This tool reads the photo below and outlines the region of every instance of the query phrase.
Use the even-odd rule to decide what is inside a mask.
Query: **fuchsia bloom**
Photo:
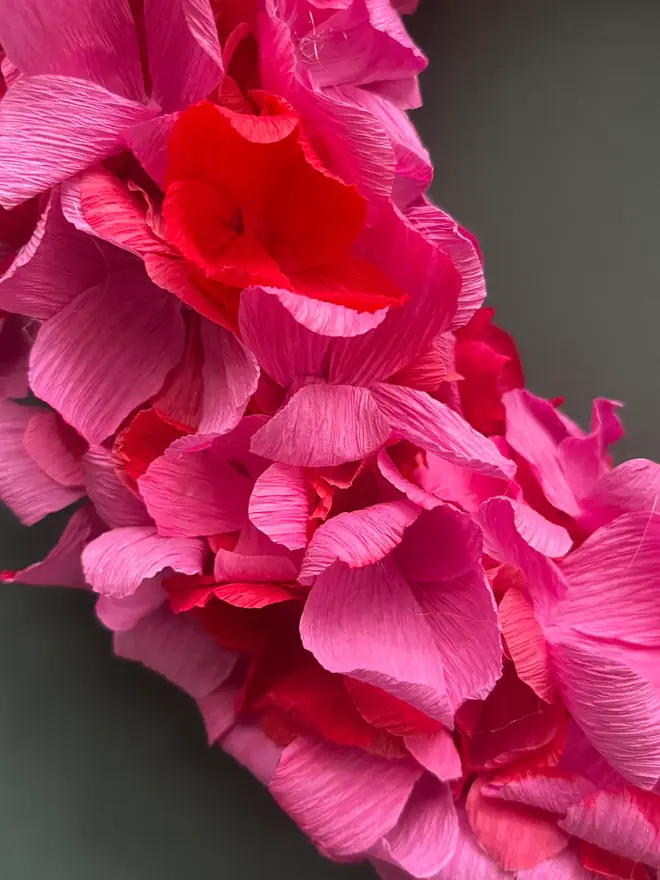
[[[44,560],[3,580],[82,587],[97,593],[97,617],[113,632],[116,654],[146,664],[192,695],[210,738],[252,770],[325,855],[342,861],[370,859],[384,879],[482,880],[610,877],[649,880],[660,867],[660,467],[643,459],[612,466],[609,449],[622,434],[615,401],[596,400],[588,433],[550,402],[528,392],[515,345],[486,308],[482,259],[473,236],[425,197],[433,167],[405,112],[420,103],[417,77],[427,63],[399,19],[417,4],[404,0],[26,0],[20,10],[0,0],[0,41],[4,50],[0,98],[0,497],[26,525],[78,503],[58,543]],[[24,405],[30,391],[49,408]]]

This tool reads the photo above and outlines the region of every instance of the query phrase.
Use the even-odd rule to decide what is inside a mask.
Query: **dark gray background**
[[[433,61],[423,81],[426,106],[415,118],[437,164],[435,198],[480,236],[485,251],[491,299],[503,324],[518,336],[531,388],[545,395],[566,394],[570,414],[585,419],[591,397],[598,394],[626,399],[629,436],[621,453],[659,457],[660,424],[656,412],[660,270],[657,255],[660,136],[660,4],[651,0],[426,0],[410,27]],[[4,880],[266,880],[370,878],[369,869],[334,866],[322,860],[250,777],[216,749],[206,749],[200,720],[186,698],[144,670],[111,658],[109,638],[94,622],[90,597],[63,591],[2,586],[0,593],[0,877]],[[36,558],[54,539],[58,523],[47,522],[23,531],[5,514],[0,520],[0,568],[16,568]]]

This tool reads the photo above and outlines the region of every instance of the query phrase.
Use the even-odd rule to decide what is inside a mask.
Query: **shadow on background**
[[[518,336],[532,389],[547,395],[566,394],[569,412],[584,420],[591,397],[598,393],[628,400],[626,455],[658,456],[660,428],[654,401],[660,356],[655,340],[659,314],[657,241],[658,233],[660,118],[658,111],[660,6],[640,0],[583,0],[578,4],[565,0],[426,0],[410,27],[433,61],[424,81],[426,106],[415,118],[437,164],[435,199],[478,234],[485,250],[490,291],[502,324]],[[200,719],[188,699],[147,671],[111,657],[109,636],[94,622],[91,598],[76,592],[3,586],[0,595],[0,876],[9,880],[174,880],[370,878],[370,870],[326,863],[280,811],[259,784],[217,749],[207,749]],[[0,518],[0,568],[17,568],[39,557],[54,541],[62,522],[49,521],[25,531],[5,513]]]

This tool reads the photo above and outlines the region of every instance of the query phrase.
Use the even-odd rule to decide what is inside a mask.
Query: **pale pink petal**
[[[482,304],[486,295],[486,287],[482,264],[479,253],[472,239],[449,214],[424,199],[408,209],[406,215],[415,228],[451,258],[461,274],[462,284],[457,307],[452,323],[452,329],[457,329],[467,324],[471,317]]]
[[[282,747],[267,737],[258,725],[236,723],[227,733],[221,741],[222,748],[238,762],[249,770],[263,785],[268,785],[272,779],[283,751]]]
[[[368,390],[350,386],[336,386],[315,384],[301,387],[289,401],[253,438],[252,451],[268,459],[302,467],[329,466],[362,459],[386,443],[391,431]]]
[[[52,75],[19,78],[0,102],[0,204],[8,208],[13,207],[92,165],[118,150],[123,131],[156,115],[155,110],[110,92],[92,82]]]
[[[567,832],[598,846],[623,858],[660,868],[660,795],[639,791],[629,786],[620,786],[618,790],[598,791],[588,795],[582,801],[570,807],[561,825]]]
[[[132,151],[144,169],[160,187],[164,189],[167,160],[168,141],[178,113],[162,115],[137,124],[123,132],[121,139],[123,144]]]
[[[85,587],[85,581],[81,561],[81,554],[85,546],[98,531],[98,522],[88,504],[74,512],[55,546],[42,561],[33,564],[20,571],[3,575],[3,581],[38,585],[72,587]]]
[[[565,556],[571,548],[572,540],[566,529],[549,521],[523,501],[509,500],[515,513],[515,520],[516,528],[521,537],[534,549],[543,555],[554,558]]]
[[[462,774],[460,755],[449,732],[445,730],[441,730],[436,733],[411,735],[404,737],[405,746],[413,757],[430,773],[441,781],[446,781],[460,778]]]
[[[143,502],[120,481],[115,470],[113,456],[110,451],[100,446],[92,446],[83,458],[85,490],[100,517],[112,528],[127,526],[144,526],[152,523]]]
[[[168,538],[158,535],[152,526],[118,528],[105,533],[88,545],[83,554],[83,566],[86,579],[95,592],[118,599],[133,594],[142,581],[168,569],[184,574],[192,575],[202,572],[206,547],[202,540],[186,538]]]
[[[404,575],[411,582],[425,582],[448,581],[465,574],[478,564],[482,551],[482,538],[480,530],[469,515],[450,506],[444,505],[423,513],[407,530],[404,539],[395,551],[394,559]]]
[[[379,384],[371,389],[379,411],[390,426],[391,430],[403,438],[455,464],[469,467],[480,473],[495,477],[510,478],[515,474],[515,465],[501,454],[493,442],[476,431],[453,410],[421,391],[389,385]]]
[[[165,113],[182,109],[207,97],[218,86],[223,74],[221,50],[210,0],[170,0],[165,6],[158,0],[144,0],[144,15],[149,53],[149,63],[153,86],[153,97]]]
[[[660,464],[643,459],[632,459],[618,466],[604,475],[583,502],[585,513],[580,521],[591,531],[623,514],[641,510],[653,511],[658,508],[658,502],[660,498]]]
[[[36,463],[45,473],[62,486],[73,488],[82,486],[84,479],[84,471],[81,457],[69,448],[62,434],[60,417],[53,411],[37,410],[28,422],[23,439],[24,447]]]
[[[187,615],[175,615],[167,606],[162,606],[143,619],[131,630],[115,633],[114,646],[117,655],[126,659],[138,661],[163,676],[198,700],[211,693],[226,680],[235,665],[235,656],[221,648],[213,638],[205,632],[197,622]]]
[[[453,723],[446,692],[444,669],[440,652],[424,614],[409,587],[394,565],[387,560],[364,568],[354,569],[337,562],[318,577],[305,605],[300,625],[303,644],[325,668],[332,672],[348,675],[380,688],[449,726]]]
[[[560,569],[568,584],[568,590],[557,619],[558,625],[574,628],[593,637],[609,640],[617,640],[654,649],[660,649],[660,514],[638,512],[623,515],[597,531],[579,548],[568,556]],[[604,588],[608,599],[603,602]]]
[[[614,644],[604,644],[575,633],[549,630],[548,635],[551,662],[565,706],[594,746],[623,777],[641,788],[652,789],[660,778],[660,686],[658,682],[657,652]]]
[[[514,663],[518,677],[530,687],[543,701],[552,702],[555,693],[554,678],[550,667],[547,649],[541,627],[535,617],[531,604],[522,592],[515,588],[509,588],[501,601],[498,609],[501,627],[508,651]]]
[[[372,312],[358,312],[344,306],[304,296],[287,290],[263,287],[262,290],[269,294],[274,295],[295,320],[308,330],[317,334],[330,337],[353,337],[362,335],[372,330],[384,321],[388,312],[387,308]]]
[[[316,742],[299,737],[285,749],[269,787],[272,794],[281,807],[286,810],[318,847],[331,856],[342,857],[364,853],[396,824],[421,772],[414,763],[406,760],[388,760],[354,748],[339,747],[327,742]]]
[[[0,399],[0,432],[2,439],[0,446],[0,498],[12,511],[24,525],[32,525],[47,515],[70,505],[84,494],[81,488],[69,488],[61,485],[42,471],[24,447],[23,440],[26,428],[35,410],[7,400]]]
[[[487,579],[480,567],[450,581],[411,584],[414,597],[433,636],[443,665],[447,697],[454,712],[467,698],[482,699],[489,694],[502,673],[502,656],[500,630],[494,597]]]
[[[420,513],[419,508],[408,501],[393,501],[374,505],[361,510],[341,513],[322,525],[314,534],[304,557],[299,577],[301,584],[312,584],[316,577],[338,560],[353,568],[361,568],[381,560],[400,544],[405,532],[415,521]]]
[[[426,776],[418,782],[397,824],[385,837],[378,848],[379,855],[407,870],[414,878],[429,878],[434,876],[453,858],[458,842],[458,821],[452,793],[448,785]]]
[[[259,378],[259,366],[253,354],[231,333],[222,327],[204,319],[201,324],[201,335],[204,354],[202,405],[202,411],[198,432],[205,434],[222,434],[231,430],[237,425],[244,413],[249,400],[256,390]]]
[[[32,349],[29,381],[35,394],[52,406],[91,443],[100,443],[116,430],[124,419],[139,405],[159,391],[167,375],[181,357],[185,340],[179,300],[152,284],[137,262],[131,269],[108,276],[105,281],[87,290],[42,326]]]
[[[400,214],[391,209],[379,218],[379,223],[364,233],[360,246],[362,256],[371,260],[390,277],[410,298],[402,307],[391,310],[380,326],[363,337],[332,341],[329,376],[331,382],[366,385],[385,380],[406,366],[429,347],[436,336],[448,328],[455,311],[461,282],[460,276],[450,259],[410,226]]]
[[[567,849],[562,852],[544,861],[533,867],[517,872],[517,880],[599,880],[602,876],[584,868],[575,850]]]
[[[284,388],[288,388],[294,378],[304,378],[308,376],[323,376],[327,351],[330,341],[327,337],[314,333],[295,320],[275,295],[262,288],[254,287],[243,292],[240,299],[239,322],[242,341],[257,357],[259,363],[266,373]]]
[[[312,512],[310,488],[302,468],[276,463],[270,466],[256,481],[249,502],[248,514],[253,525],[275,542],[291,550],[303,549],[306,545],[308,522]]]
[[[559,509],[574,517],[579,515],[580,507],[561,464],[558,451],[560,443],[568,436],[564,423],[550,402],[535,397],[524,389],[515,389],[504,394],[503,398],[506,414],[506,439],[513,449],[526,460],[549,502]]]
[[[567,845],[567,836],[557,825],[556,818],[548,813],[532,808],[485,797],[482,793],[484,781],[478,778],[470,788],[466,802],[467,815],[472,829],[479,843],[504,870],[516,871],[532,867],[564,850]]]
[[[236,721],[236,710],[237,694],[235,690],[225,686],[221,686],[208,695],[196,700],[205,724],[209,745],[211,745],[226,734]]]
[[[273,581],[289,582],[296,580],[297,568],[287,556],[252,555],[244,555],[240,553],[219,549],[216,555],[214,565],[214,576],[220,582],[255,583],[265,583]]]
[[[10,0],[0,0],[0,41],[8,57],[24,76],[51,74],[91,81],[118,95],[139,100],[146,99],[134,23],[128,0],[51,0],[45,3],[40,0],[22,0],[19,8]]]
[[[82,292],[101,281],[108,271],[104,251],[87,236],[80,233],[63,216],[59,196],[53,194],[29,242],[19,251],[12,264],[0,280],[0,307],[11,312],[19,312],[45,321],[56,314]]]
[[[248,477],[233,466],[221,437],[197,435],[183,438],[173,443],[163,456],[155,460],[138,480],[139,491],[161,534],[188,537],[200,535],[212,535],[241,528],[247,516],[248,504],[252,484]]]
[[[130,630],[141,620],[166,602],[168,598],[168,594],[162,585],[161,574],[142,580],[133,593],[117,598],[113,596],[100,595],[97,600],[96,607],[96,614],[102,624],[113,632]]]

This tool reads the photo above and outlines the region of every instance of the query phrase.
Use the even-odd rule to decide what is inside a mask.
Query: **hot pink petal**
[[[56,545],[43,560],[13,574],[5,579],[14,582],[38,585],[72,587],[86,587],[81,561],[81,554],[84,547],[98,531],[99,524],[88,504],[78,510],[72,515]]]
[[[371,390],[379,411],[390,426],[393,432],[426,450],[434,453],[454,464],[470,467],[479,473],[502,478],[511,478],[515,472],[515,465],[501,455],[494,443],[473,429],[458,414],[424,392],[388,385],[375,385]]]
[[[528,685],[543,700],[551,703],[555,692],[554,677],[551,670],[544,636],[541,627],[536,619],[531,604],[522,592],[515,588],[509,588],[499,606],[499,618],[508,651],[514,663],[518,677]]]
[[[67,444],[61,419],[55,412],[38,410],[28,422],[23,439],[25,449],[41,469],[60,485],[72,488],[81,487],[84,481],[84,471],[79,449],[74,450]]]
[[[92,445],[83,458],[85,491],[100,517],[113,529],[125,526],[145,526],[153,523],[140,499],[129,490],[119,479],[116,472],[112,453],[103,447]]]
[[[352,569],[341,563],[336,563],[318,577],[305,605],[300,625],[303,644],[328,671],[349,675],[380,688],[449,726],[453,723],[446,692],[444,669],[440,652],[424,614],[408,585],[392,563],[387,560],[364,568]]]
[[[660,495],[660,464],[643,459],[632,459],[618,466],[604,475],[592,490],[584,502],[585,514],[581,520],[588,529],[593,530],[623,514],[643,510],[651,511],[655,509]]]
[[[448,328],[454,314],[461,283],[460,275],[449,258],[428,241],[399,214],[392,209],[379,218],[379,223],[365,233],[360,244],[362,255],[374,261],[410,298],[404,305],[391,311],[378,328],[360,338],[333,341],[331,352],[329,376],[331,382],[366,385],[385,380],[406,366],[429,347],[436,336]],[[406,254],[405,260],[400,259],[401,252]]]
[[[100,595],[97,600],[96,607],[96,614],[102,624],[112,631],[116,632],[129,630],[136,626],[141,620],[166,602],[168,595],[162,585],[162,579],[161,574],[141,581],[133,593],[118,598],[113,596]]]
[[[259,366],[254,356],[233,334],[216,324],[203,320],[201,324],[201,335],[204,354],[202,403],[202,411],[199,427],[200,433],[210,434],[214,433],[223,434],[235,428],[244,413],[250,398],[256,391],[260,373]]]
[[[346,307],[282,289],[261,287],[269,295],[274,295],[295,320],[308,330],[322,336],[335,337],[350,337],[359,336],[372,330],[384,321],[388,312],[387,308],[372,312],[359,312]]]
[[[236,691],[224,685],[198,700],[197,703],[205,724],[209,745],[211,745],[226,734],[236,721]]]
[[[660,649],[660,514],[638,512],[623,515],[597,531],[579,548],[568,556],[561,568],[564,577],[568,583],[568,590],[557,619],[558,625],[574,628],[593,637],[656,649]],[[603,601],[603,585],[607,585],[607,601]]]
[[[520,491],[516,484],[507,479],[490,477],[476,472],[468,467],[456,465],[438,455],[426,452],[426,467],[419,467],[415,475],[422,489],[433,498],[455,503],[470,513],[476,512],[482,502],[495,496],[506,495],[515,499],[519,497]]]
[[[166,569],[189,575],[200,573],[204,564],[205,548],[204,542],[198,539],[182,538],[168,538],[158,535],[152,526],[119,528],[107,532],[88,545],[83,554],[83,566],[86,579],[94,591],[102,595],[118,598],[132,595],[144,579],[151,578]]]
[[[446,781],[460,778],[462,773],[460,756],[452,738],[448,731],[442,729],[436,733],[411,735],[404,737],[406,747],[413,757],[430,773],[441,781]]]
[[[380,857],[399,865],[416,878],[433,878],[454,856],[458,843],[458,821],[452,792],[448,785],[426,776],[418,782],[397,824],[385,837],[377,849]]]
[[[223,749],[242,765],[246,767],[255,777],[265,785],[269,784],[274,775],[283,750],[280,746],[267,737],[260,727],[252,724],[237,723],[226,733],[221,743]]]
[[[209,0],[173,0],[164,7],[158,0],[145,0],[144,15],[149,51],[149,61],[153,87],[153,98],[166,113],[182,109],[207,97],[218,85],[223,75],[221,51],[213,12]]]
[[[543,555],[554,558],[565,556],[571,548],[572,542],[570,535],[563,527],[549,521],[523,501],[509,500],[515,514],[516,528],[521,537],[534,549]]]
[[[408,209],[406,214],[413,226],[451,258],[458,269],[462,279],[462,285],[458,300],[458,305],[452,323],[452,329],[456,329],[465,325],[484,301],[486,294],[486,287],[482,264],[479,253],[472,239],[449,214],[424,199]]]
[[[201,535],[212,535],[241,528],[246,518],[252,482],[231,464],[223,437],[196,435],[173,442],[164,455],[154,461],[138,482],[139,491],[161,534],[186,537]]]
[[[308,376],[322,376],[330,339],[307,329],[292,316],[276,297],[262,288],[249,288],[240,295],[239,325],[243,342],[256,356],[263,369],[283,388],[288,388],[294,378],[304,378]]]
[[[482,537],[479,529],[470,516],[448,505],[443,505],[431,511],[425,511],[406,531],[404,540],[396,550],[394,557],[399,568],[410,582],[428,582],[448,581],[465,574],[478,564],[482,551]]]
[[[419,508],[407,501],[393,501],[374,505],[361,510],[341,513],[328,521],[315,532],[304,558],[299,577],[300,583],[311,584],[317,576],[339,560],[352,568],[361,568],[381,560],[400,544],[405,532],[415,521],[420,513]]]
[[[369,391],[363,388],[315,384],[302,387],[289,401],[253,438],[252,449],[256,454],[278,462],[306,467],[330,466],[360,459],[375,451],[386,442],[390,434],[387,423],[379,411]]]
[[[588,795],[581,801],[570,807],[561,825],[569,833],[622,857],[660,869],[660,795],[639,791],[629,786],[621,786],[618,790],[598,791]]]
[[[501,784],[496,781],[484,787],[483,794],[492,797],[497,797],[503,800],[517,802],[563,816],[575,804],[594,791],[594,784],[582,777],[560,771],[553,768],[549,768],[535,773],[531,773]]]
[[[290,582],[295,580],[297,572],[296,565],[286,556],[246,555],[221,549],[216,554],[214,565],[214,576],[220,582],[233,582],[262,583],[272,581]]]
[[[81,488],[68,488],[55,481],[38,466],[23,444],[24,435],[28,424],[35,411],[31,408],[22,406],[11,401],[0,399],[0,431],[2,438],[0,449],[0,498],[14,513],[24,525],[32,525],[48,514],[68,506],[84,495]]]
[[[235,656],[224,650],[190,616],[173,614],[169,608],[162,606],[143,619],[131,630],[115,633],[114,646],[117,655],[126,659],[138,661],[166,678],[197,699],[207,696],[226,680],[235,665]]]
[[[307,835],[326,853],[337,858],[364,853],[395,825],[421,772],[414,763],[406,760],[388,760],[354,748],[338,747],[327,742],[317,742],[299,738],[285,749],[269,787],[276,800],[292,817]]]
[[[29,242],[19,251],[12,264],[0,281],[0,307],[11,312],[18,312],[42,320],[46,320],[56,314],[81,293],[102,280],[107,273],[107,264],[104,252],[92,241],[73,227],[63,216],[59,196],[53,194]]]
[[[312,510],[310,488],[302,468],[276,463],[270,466],[256,481],[249,502],[249,517],[253,525],[275,542],[291,550],[303,549],[307,543],[307,529]]]
[[[52,75],[19,78],[0,103],[0,203],[5,207],[13,207],[92,165],[118,150],[122,131],[153,117],[156,112],[144,105],[112,93],[92,82]]]
[[[132,151],[144,169],[159,186],[164,190],[167,160],[168,142],[175,121],[178,113],[162,115],[137,124],[122,133],[122,144]]]
[[[87,290],[42,326],[32,349],[30,372],[30,383],[36,395],[50,404],[91,443],[100,443],[116,430],[124,419],[139,405],[160,390],[166,376],[182,355],[184,343],[184,329],[178,300],[151,283],[137,263],[133,268],[112,275],[98,285]]]
[[[486,797],[482,793],[483,781],[478,779],[471,786],[466,802],[466,809],[471,828],[480,844],[504,870],[517,871],[532,867],[564,850],[567,845],[567,836],[557,825],[556,820],[552,815],[536,809],[511,803],[507,803]]]
[[[392,459],[387,449],[382,449],[377,456],[377,466],[382,476],[396,489],[403,494],[412,502],[427,510],[431,510],[443,503],[442,499],[427,491],[419,485],[403,476],[401,472]]]
[[[0,4],[0,38],[4,51],[24,76],[50,74],[90,81],[116,94],[139,101],[146,99],[134,23],[127,0],[52,0],[46,3],[35,0],[21,2],[20,15],[11,0],[3,0]],[[122,64],[116,63],[119,56]]]

